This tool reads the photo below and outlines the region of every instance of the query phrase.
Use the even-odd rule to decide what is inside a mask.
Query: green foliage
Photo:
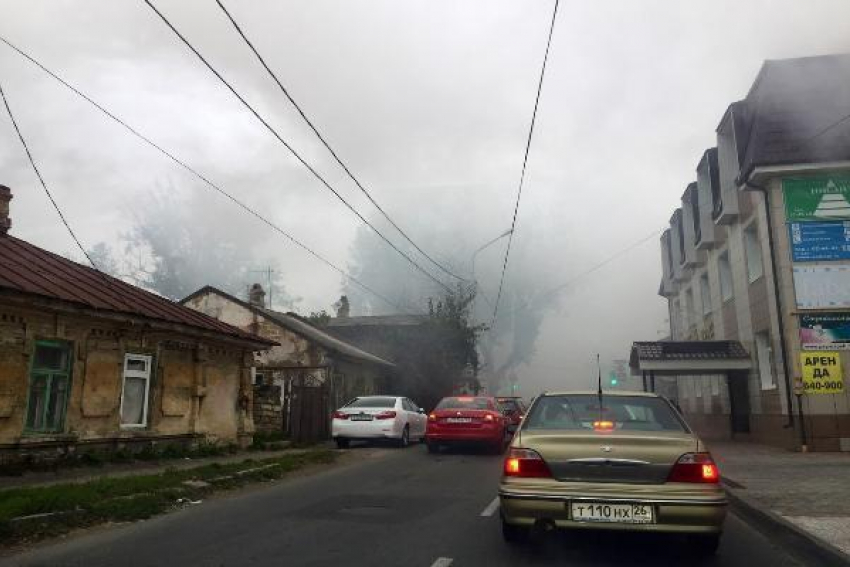
[[[327,311],[323,309],[323,310],[316,312],[312,312],[305,318],[309,323],[315,326],[320,327],[327,326],[331,318],[331,315],[327,313]]]

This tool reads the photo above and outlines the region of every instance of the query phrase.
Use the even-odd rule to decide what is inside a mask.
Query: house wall
[[[253,430],[250,409],[250,374],[251,353],[230,345],[191,337],[179,332],[156,332],[137,326],[96,318],[85,312],[74,315],[57,314],[0,299],[0,450],[8,459],[28,450],[66,451],[85,446],[116,446],[141,442],[173,440],[195,441],[204,438],[226,442],[246,441]],[[70,382],[64,426],[55,433],[25,432],[25,417],[29,396],[31,363],[36,343],[41,340],[61,340],[70,345],[72,354]],[[127,353],[153,355],[148,402],[147,426],[139,428],[122,427],[120,421],[124,360]]]

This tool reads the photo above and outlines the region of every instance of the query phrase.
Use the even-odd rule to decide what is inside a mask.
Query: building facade
[[[77,452],[139,449],[165,443],[194,444],[202,440],[247,445],[253,433],[250,380],[254,351],[270,348],[274,343],[222,323],[102,273],[36,247],[9,234],[8,206],[12,191],[0,185],[0,462],[61,458]]]
[[[751,356],[750,370],[735,375],[683,375],[671,379],[677,403],[707,438],[745,438],[787,447],[803,447],[818,450],[850,450],[850,397],[842,376],[850,361],[850,122],[850,56],[827,56],[766,62],[745,99],[731,104],[717,127],[717,146],[705,151],[698,163],[694,182],[688,184],[661,240],[663,274],[659,292],[669,303],[670,338],[675,341],[738,340]]]

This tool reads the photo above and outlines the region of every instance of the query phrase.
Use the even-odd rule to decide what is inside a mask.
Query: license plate
[[[349,417],[351,421],[372,421],[373,417],[370,415],[353,415]]]
[[[447,418],[446,421],[448,423],[470,423],[472,422],[472,418],[466,417],[459,417],[455,418]]]
[[[654,523],[653,506],[641,504],[616,504],[601,502],[570,502],[571,517],[574,521],[585,522],[620,523],[643,524]]]

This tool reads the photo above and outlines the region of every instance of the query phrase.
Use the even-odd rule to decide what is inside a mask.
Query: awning
[[[640,375],[644,372],[651,372],[657,375],[718,374],[738,370],[748,370],[753,366],[750,356],[739,341],[720,340],[718,341],[670,341],[634,342],[631,349],[630,360],[630,368],[633,375]]]

